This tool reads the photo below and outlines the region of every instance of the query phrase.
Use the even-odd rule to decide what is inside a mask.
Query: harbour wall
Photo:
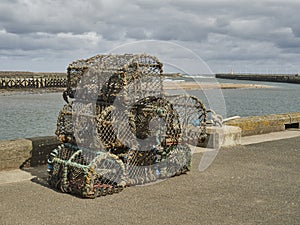
[[[56,73],[34,72],[12,71],[0,71],[0,89],[20,89],[43,88],[59,88],[59,87],[63,88],[67,87],[68,82],[67,73]],[[181,77],[182,75],[178,73],[166,73],[162,75],[165,77]]]
[[[67,75],[64,73],[44,73],[22,72],[0,71],[0,89],[7,89],[40,88],[66,87],[67,85]]]
[[[46,164],[49,156],[50,152],[54,149],[60,144],[56,137],[57,136],[47,136],[45,137],[37,137],[25,139],[9,140],[0,140],[0,170],[14,169],[26,167],[34,167],[40,165]]]
[[[228,79],[245,80],[257,81],[274,82],[291,83],[295,83],[300,84],[300,75],[296,74],[216,74],[216,78]]]
[[[46,164],[51,151],[57,147],[60,143],[55,136],[49,136],[45,137],[37,137],[24,139],[12,140],[0,140],[0,170],[17,169],[17,168],[30,167]],[[227,135],[229,136],[228,140],[233,140],[229,135],[236,137],[241,135],[244,136],[256,135],[266,133],[281,131],[291,128],[299,129],[300,119],[300,113],[289,113],[287,114],[278,114],[262,116],[255,116],[240,118],[226,122],[225,125],[234,126],[241,128],[241,134],[236,132],[230,133]],[[219,130],[215,133],[218,134]]]
[[[262,116],[255,116],[247,117],[231,120],[225,123],[227,125],[240,127],[242,130],[242,136],[258,135],[261,134],[275,132],[279,131],[283,131],[290,128],[299,128],[300,120],[300,113],[296,112],[295,113],[279,114],[274,114]]]

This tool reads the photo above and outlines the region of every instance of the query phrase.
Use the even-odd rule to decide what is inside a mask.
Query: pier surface
[[[138,186],[127,188],[121,193],[93,199],[83,199],[67,194],[61,193],[49,188],[46,183],[46,166],[27,169],[27,172],[1,171],[0,178],[7,177],[9,174],[15,178],[9,181],[0,180],[1,191],[0,196],[0,224],[198,224],[300,224],[300,200],[299,196],[300,176],[299,172],[300,166],[300,132],[298,128],[291,132],[287,131],[281,132],[280,138],[287,138],[289,139],[276,140],[272,139],[273,134],[269,134],[269,140],[265,135],[263,139],[254,137],[246,137],[245,145],[221,150],[214,161],[208,169],[202,172],[198,170],[199,162],[204,153],[198,153],[193,155],[192,171],[188,174],[168,179],[162,182],[145,186]],[[266,140],[269,142],[260,142]]]

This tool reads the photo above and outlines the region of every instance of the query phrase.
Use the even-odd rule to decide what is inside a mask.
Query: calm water
[[[26,94],[22,93],[8,96],[0,96],[0,112],[1,116],[0,125],[0,139],[12,139],[28,137],[54,135],[56,127],[56,122],[59,111],[64,104],[60,93]],[[273,83],[267,82],[245,81],[226,80],[218,79],[219,83],[245,83],[262,84],[274,86],[274,88],[266,89],[232,89],[222,90],[222,94],[221,98],[225,100],[226,112],[222,112],[223,116],[228,117],[237,115],[241,116],[262,115],[277,113],[300,112],[300,85],[296,84]],[[200,97],[206,105],[210,108],[207,100],[204,94],[200,91],[190,91],[189,93]],[[215,102],[220,101],[219,94],[216,99],[213,92],[210,98]],[[211,79],[205,79],[207,83]]]
[[[64,103],[61,93],[28,94],[20,94],[5,96],[0,96],[0,113],[1,117],[0,124],[0,139],[11,139],[27,137],[43,136],[54,135],[56,127],[56,122],[59,111],[62,107]]]
[[[298,84],[275,83],[269,82],[245,81],[228,80],[218,79],[219,83],[242,83],[266,85],[272,86],[275,88],[271,88],[245,89],[229,89],[221,90],[225,100],[226,112],[226,116],[229,117],[237,115],[242,117],[249,116],[259,115],[276,114],[292,112],[300,112],[300,85]]]
[[[259,115],[274,114],[286,113],[291,112],[300,112],[300,85],[298,84],[269,83],[261,82],[248,82],[252,83],[270,85],[274,86],[276,88],[265,89],[225,90],[222,91],[224,95],[226,104],[227,113],[227,117],[236,115],[243,116]]]

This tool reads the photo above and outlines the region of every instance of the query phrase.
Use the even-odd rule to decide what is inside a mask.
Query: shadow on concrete
[[[31,157],[26,160],[20,165],[20,169],[22,169],[28,167],[36,167],[41,165],[45,165],[49,156],[49,155],[53,149],[57,148],[57,147],[60,143],[57,138],[56,136],[47,136],[45,137],[40,137],[28,138],[32,143],[32,149],[30,152],[30,156]]]
[[[39,165],[41,166],[33,167],[26,167],[21,169],[31,174],[33,178],[30,179],[30,181],[36,184],[40,185],[49,189],[57,193],[64,194],[68,194],[61,191],[60,190],[50,186],[48,183],[47,178],[48,178],[47,165]],[[74,194],[74,197],[82,199],[82,196]]]
[[[40,165],[42,166],[23,168],[21,169],[31,174],[34,177],[30,180],[33,182],[49,188],[52,189],[48,184],[47,179],[48,176],[47,171],[47,165]]]
[[[47,170],[47,160],[52,150],[56,148],[60,143],[57,138],[56,136],[47,136],[45,137],[40,137],[28,138],[28,140],[32,141],[32,149],[30,152],[31,157],[24,161],[20,167],[20,169],[29,173],[34,177],[30,180],[33,182],[49,188],[52,189],[48,184],[47,179],[48,175]]]

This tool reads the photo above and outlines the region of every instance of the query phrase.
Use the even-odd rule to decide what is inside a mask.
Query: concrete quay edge
[[[3,170],[14,169],[26,167],[34,167],[40,165],[46,164],[48,158],[51,151],[57,147],[60,143],[55,136],[47,136],[43,137],[37,137],[24,139],[8,140],[0,140],[0,171]]]
[[[26,169],[7,169],[0,171],[0,185],[5,184],[19,182],[23,181],[30,180],[36,177],[32,175],[31,170],[39,171],[38,173],[42,173],[44,172],[40,172],[46,170],[46,166],[44,165],[39,165],[34,168]],[[284,131],[265,134],[260,135],[256,135],[244,137],[241,138],[241,145],[245,145],[243,146],[267,142],[268,142],[291,138],[300,137],[300,129],[296,129],[292,130],[288,130]],[[192,150],[192,154],[197,154],[206,152],[211,151],[216,151],[216,149],[212,148],[207,148],[192,146],[190,146],[191,150]],[[224,150],[228,149],[228,147],[224,147]]]
[[[258,135],[259,134],[270,133],[279,131],[283,131],[289,128],[298,128],[299,130],[300,118],[300,113],[298,112],[291,112],[293,113],[279,114],[273,114],[262,116],[253,116],[240,118],[227,121],[227,122],[224,123],[229,126],[236,126],[241,128],[242,130],[242,136]]]
[[[226,125],[221,128],[219,127],[207,127],[207,132],[209,136],[206,143],[202,146],[192,148],[193,152],[211,151],[215,149],[226,148],[232,147],[238,145],[244,145],[275,140],[300,136],[299,127],[300,117],[300,113],[291,113],[285,114],[247,117],[233,120],[225,123]],[[10,140],[0,140],[0,171],[5,170],[12,170],[25,167],[34,167],[46,164],[50,152],[57,147],[60,143],[55,136],[48,136],[46,137],[37,137],[24,139]],[[292,128],[294,130],[285,130],[288,128]]]

